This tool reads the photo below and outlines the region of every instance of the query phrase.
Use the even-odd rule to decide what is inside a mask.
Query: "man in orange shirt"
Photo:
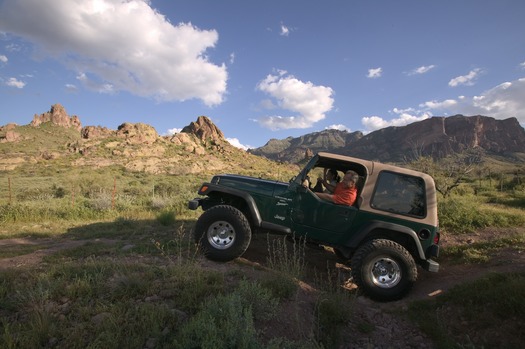
[[[349,169],[345,174],[342,181],[336,185],[335,189],[333,194],[325,193],[315,193],[318,197],[324,200],[332,202],[336,204],[346,205],[351,206],[354,204],[357,197],[357,191],[356,184],[359,177],[357,173]]]

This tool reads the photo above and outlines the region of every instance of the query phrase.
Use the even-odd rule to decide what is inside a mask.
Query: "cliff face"
[[[520,125],[516,118],[501,120],[483,116],[472,116],[468,117],[460,115],[448,117],[435,117],[401,127],[390,127],[373,132],[344,149],[343,154],[383,161],[401,161],[415,157],[419,155],[431,156],[435,158],[441,158],[454,153],[474,148],[479,148],[494,154],[503,155],[518,152],[525,153],[525,131]]]
[[[288,138],[282,141],[272,140],[262,147],[251,151],[252,153],[265,156],[271,159],[295,162],[304,158],[305,151],[310,150],[314,152],[325,151],[385,162],[398,162],[424,155],[439,158],[468,149],[477,148],[495,154],[504,156],[513,153],[525,153],[525,131],[520,125],[516,118],[500,120],[484,116],[468,116],[457,115],[448,117],[435,117],[401,127],[388,127],[363,136],[360,132],[350,133],[332,130],[314,133],[296,138]]]
[[[252,154],[266,157],[275,160],[290,162],[295,163],[320,151],[324,151],[341,152],[349,145],[363,137],[362,132],[356,132],[350,133],[346,131],[332,130],[324,130],[324,131],[307,134],[296,138],[290,137],[282,140],[272,139],[262,147],[250,150]]]
[[[447,134],[453,143],[466,145],[468,147],[480,147],[488,151],[501,154],[511,152],[523,152],[525,149],[525,131],[520,125],[516,118],[511,118],[503,120],[497,120],[492,118],[481,116],[466,117],[460,116],[445,118],[445,129]]]

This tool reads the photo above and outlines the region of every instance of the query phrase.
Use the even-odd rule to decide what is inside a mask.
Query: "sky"
[[[0,126],[8,123],[29,124],[34,115],[48,112],[52,104],[61,103],[70,116],[77,115],[84,126],[103,126],[115,130],[124,122],[150,124],[161,135],[174,134],[204,114],[218,126],[233,145],[246,149],[262,146],[272,138],[281,139],[329,129],[368,132],[390,126],[402,126],[434,116],[483,115],[501,119],[515,117],[525,127],[525,0],[513,0],[227,0],[0,0]]]

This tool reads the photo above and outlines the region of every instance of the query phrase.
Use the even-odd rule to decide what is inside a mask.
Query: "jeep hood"
[[[214,176],[211,181],[212,184],[228,187],[247,192],[270,196],[277,195],[287,190],[289,184],[283,182],[264,179],[246,176],[227,174],[223,174]]]

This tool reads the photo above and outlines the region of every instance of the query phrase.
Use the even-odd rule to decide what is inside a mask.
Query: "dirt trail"
[[[22,246],[32,246],[36,249],[32,252],[20,255],[14,257],[0,258],[0,270],[25,267],[35,267],[42,263],[44,257],[59,251],[75,248],[84,245],[89,242],[94,242],[115,243],[115,240],[103,239],[81,240],[73,240],[61,238],[45,238],[41,239],[29,238],[15,238],[13,239],[8,239],[0,240],[0,249],[20,248]]]
[[[405,303],[413,300],[430,298],[438,295],[458,284],[473,280],[491,272],[525,271],[525,252],[511,249],[503,249],[493,256],[490,262],[483,264],[455,265],[441,263],[439,273],[431,273],[420,269],[418,279],[410,294],[398,303]],[[35,266],[42,262],[43,257],[61,250],[75,248],[90,242],[101,242],[109,244],[113,244],[117,241],[108,239],[74,240],[62,238],[46,238],[42,239],[28,238],[0,239],[0,249],[19,248],[23,246],[33,246],[37,249],[32,252],[14,257],[0,258],[0,270],[4,269]],[[346,276],[350,277],[350,270],[333,254],[325,250],[306,247],[305,256],[307,263],[307,274],[318,275],[325,273],[339,273],[341,281]],[[255,236],[251,245],[242,258],[250,262],[265,266],[268,259],[268,241],[266,236]],[[473,235],[442,241],[442,248],[459,244],[470,244],[480,241],[488,241],[498,236],[498,231],[492,230],[486,230]],[[525,228],[521,229],[514,229],[516,233],[525,233]],[[277,236],[273,239],[283,239]]]

